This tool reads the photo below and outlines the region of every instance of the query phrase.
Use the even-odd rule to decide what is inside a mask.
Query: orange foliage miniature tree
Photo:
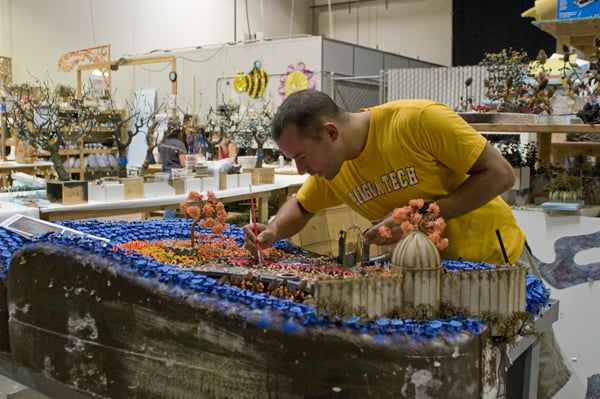
[[[434,202],[430,203],[424,213],[421,213],[425,203],[423,199],[414,199],[409,201],[408,205],[394,209],[391,216],[398,222],[405,236],[414,231],[419,231],[425,234],[435,245],[440,251],[448,246],[448,239],[440,237],[446,226],[444,219],[439,216],[440,212],[439,206]],[[384,237],[391,237],[391,233],[388,227],[384,226],[379,228],[379,234]]]
[[[216,234],[221,234],[229,227],[226,223],[227,214],[223,202],[217,202],[215,193],[212,191],[207,191],[207,200],[203,200],[203,194],[194,191],[190,191],[185,201],[180,204],[181,211],[193,219],[190,234],[191,247],[195,247],[195,227],[198,225],[203,228],[211,229]]]

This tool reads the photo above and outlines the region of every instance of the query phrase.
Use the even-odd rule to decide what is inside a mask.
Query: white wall
[[[327,0],[317,0],[316,17],[317,33],[322,35],[340,40],[442,65],[448,66],[452,65],[452,0],[402,0],[372,1],[354,4],[348,1],[349,6],[333,8],[331,15],[328,11]]]
[[[0,55],[12,57],[14,82],[31,81],[32,76],[43,78],[48,74],[62,83],[75,84],[75,74],[64,74],[58,70],[58,60],[60,56],[71,51],[107,44],[111,45],[111,58],[115,60],[123,56],[145,56],[156,50],[172,50],[199,46],[208,47],[225,43],[240,42],[248,32],[267,39],[310,34],[313,14],[317,16],[318,33],[332,38],[445,65],[451,65],[452,0],[372,1],[362,3],[360,9],[337,9],[330,15],[335,27],[333,36],[329,30],[329,14],[326,8],[314,13],[309,0],[127,0],[0,0]],[[288,52],[291,64],[305,55]],[[246,17],[246,4],[248,4],[248,21]],[[319,0],[316,4],[327,2]]]
[[[236,95],[231,89],[231,79],[238,70],[249,72],[255,60],[260,60],[265,71],[272,75],[267,94],[277,106],[281,98],[277,93],[279,74],[285,73],[287,66],[303,62],[315,73],[316,87],[320,89],[322,50],[320,36],[309,36],[313,24],[312,17],[318,17],[318,33],[327,33],[330,16],[335,26],[333,38],[442,64],[451,64],[451,0],[388,1],[388,9],[383,1],[362,2],[359,12],[355,6],[350,12],[339,9],[330,14],[321,8],[317,13],[311,6],[319,3],[307,0],[127,0],[0,0],[0,55],[11,57],[13,65],[13,83],[21,83],[50,78],[59,83],[76,86],[76,71],[66,73],[59,70],[58,61],[62,55],[73,51],[109,44],[112,60],[144,58],[165,55],[177,56],[178,90],[177,105],[185,112],[203,116],[203,109]],[[140,89],[157,88],[159,101],[165,100],[172,90],[168,78],[169,64],[161,63],[122,67],[112,74],[112,87],[117,107],[125,107],[124,100]],[[252,43],[243,40],[250,34],[260,39]],[[90,75],[87,71],[83,76],[85,82]]]
[[[233,87],[233,79],[237,71],[250,72],[255,60],[260,60],[263,68],[270,76],[263,98],[277,106],[282,99],[278,92],[280,74],[284,73],[289,64],[295,66],[300,61],[304,62],[308,68],[313,70],[317,88],[321,88],[321,73],[320,69],[322,54],[322,42],[320,36],[263,41],[249,44],[239,44],[211,46],[206,48],[165,53],[155,53],[155,55],[172,55],[176,57],[178,77],[177,107],[184,113],[200,115],[201,119],[207,114],[208,108],[217,104],[232,102],[243,103],[252,99],[247,94],[235,91]],[[165,63],[136,66],[125,66],[112,73],[112,86],[116,93],[115,97],[122,100],[128,94],[143,88],[157,88],[159,95],[159,102],[167,102],[171,89],[171,83],[168,79],[170,65]]]
[[[245,2],[240,0],[168,0],[87,0],[0,0],[0,55],[11,57],[13,62],[13,77],[15,82],[31,81],[31,75],[44,78],[48,73],[61,82],[75,84],[75,74],[65,75],[57,69],[59,57],[67,52],[101,45],[110,44],[112,59],[133,55],[146,55],[155,50],[176,49],[241,41],[248,32]],[[309,29],[309,10],[299,2],[273,0],[248,0],[250,33],[262,32],[267,37],[277,37],[307,33]],[[292,4],[294,19],[293,27],[289,26]]]

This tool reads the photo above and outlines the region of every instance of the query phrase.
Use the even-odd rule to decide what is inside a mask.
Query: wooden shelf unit
[[[597,54],[598,49],[594,44],[595,37],[600,36],[600,18],[596,17],[582,18],[560,20],[551,20],[533,21],[533,25],[553,36],[557,41],[556,51],[562,53],[563,44],[574,47],[580,51],[585,55],[585,59],[589,60],[593,56]]]
[[[554,164],[564,164],[564,158],[567,156],[576,156],[580,155],[596,157],[596,163],[600,163],[600,142],[570,142],[566,141],[566,133],[594,134],[600,134],[600,125],[578,124],[558,124],[548,123],[530,124],[526,123],[522,124],[512,123],[469,123],[473,128],[480,132],[503,132],[526,133],[536,133],[536,139],[538,159],[544,164],[548,165],[552,159]],[[557,139],[553,142],[553,136]]]
[[[59,154],[65,162],[68,158],[76,157],[79,162],[79,167],[69,167],[65,168],[67,172],[71,173],[73,178],[83,180],[87,171],[102,171],[109,174],[112,168],[116,174],[117,168],[95,167],[97,168],[85,167],[85,157],[94,154],[116,154],[117,151],[112,134],[113,132],[112,127],[108,126],[108,112],[102,112],[99,118],[103,119],[104,124],[93,129],[88,136],[78,139],[77,148],[60,150]],[[5,146],[11,144],[8,140],[13,140],[9,135],[8,129],[4,125],[4,117],[1,122],[2,135],[0,142],[2,149],[2,161],[4,161],[7,154],[5,154]],[[92,144],[101,144],[108,148],[96,149],[86,148],[86,144]],[[38,151],[38,158],[46,158],[50,155],[44,151]],[[127,133],[125,130],[127,126],[123,126],[121,133],[124,138]],[[124,110],[114,111],[120,113],[124,117]]]
[[[85,180],[86,171],[103,171],[109,173],[112,168],[116,174],[117,168],[95,167],[85,167],[85,161],[86,157],[93,154],[116,154],[117,151],[112,134],[114,130],[109,126],[100,126],[93,129],[90,135],[80,138],[78,143],[78,147],[74,149],[70,149],[60,150],[59,154],[65,159],[75,157],[78,159],[78,167],[65,167],[66,171],[72,174],[73,177],[80,180]],[[86,148],[86,144],[101,144],[108,148],[96,149]]]

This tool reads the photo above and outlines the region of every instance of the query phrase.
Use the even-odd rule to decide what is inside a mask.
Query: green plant
[[[512,142],[496,142],[492,144],[508,161],[514,168],[523,167],[528,167],[533,168],[535,165],[537,152],[537,148],[536,144],[532,142],[522,145],[519,143],[511,141]]]
[[[562,173],[549,180],[544,187],[544,189],[550,192],[555,191],[575,191],[581,189],[581,181],[580,177],[567,174],[568,173]]]
[[[551,71],[546,54],[542,49],[538,54],[535,61],[530,62],[526,52],[512,49],[504,49],[498,53],[486,53],[480,64],[486,68],[489,77],[483,81],[486,89],[485,96],[493,103],[497,104],[499,112],[511,112],[545,114],[552,114],[551,99],[557,87],[549,85],[548,75]]]
[[[575,201],[581,199],[583,194],[582,185],[582,179],[578,176],[570,175],[565,172],[550,179],[543,188],[549,192],[549,197],[551,201]]]

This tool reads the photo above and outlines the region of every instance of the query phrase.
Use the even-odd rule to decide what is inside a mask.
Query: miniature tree
[[[149,122],[147,126],[146,136],[146,140],[147,148],[146,155],[143,163],[141,167],[140,174],[143,175],[148,171],[149,166],[152,161],[154,149],[160,144],[158,136],[156,134],[156,130],[160,123],[154,116]]]
[[[55,85],[52,81],[42,81],[39,87],[34,87],[29,84],[5,86],[3,96],[9,102],[10,111],[6,119],[7,126],[16,133],[18,139],[23,141],[35,148],[48,152],[59,180],[66,181],[71,179],[71,175],[64,166],[60,154],[61,147],[68,143],[73,143],[79,146],[81,139],[88,135],[98,123],[99,111],[97,107],[85,105],[83,100],[89,92],[85,88],[81,98],[71,98],[68,104],[63,104],[64,87]]]
[[[251,106],[249,105],[247,110],[242,119],[243,123],[239,129],[233,132],[232,140],[244,146],[251,146],[253,142],[256,143],[257,152],[256,168],[261,168],[264,157],[264,145],[270,136],[270,132],[273,115],[273,109],[270,102],[258,101]]]
[[[492,101],[500,101],[498,111],[507,112],[515,112],[519,110],[519,101],[525,89],[526,84],[528,60],[526,52],[519,51],[512,49],[503,49],[498,53],[486,53],[484,59],[479,63],[486,68],[489,77],[483,82],[486,89],[485,96]]]
[[[227,215],[223,202],[217,202],[215,193],[209,190],[207,193],[207,200],[203,201],[203,194],[194,191],[190,191],[185,201],[180,204],[180,210],[193,219],[190,232],[190,245],[193,249],[195,245],[195,227],[198,225],[203,228],[211,229],[216,234],[221,234],[229,227],[226,223]]]
[[[167,136],[163,134],[161,138],[157,133],[157,130],[161,123],[155,116],[160,113],[164,110],[164,105],[160,105],[157,109],[158,110],[148,117],[147,125],[146,136],[146,143],[147,147],[146,154],[144,161],[141,167],[140,174],[144,175],[148,170],[149,165],[152,161],[154,149],[164,142]]]
[[[239,104],[232,104],[223,105],[216,108],[210,107],[206,119],[207,128],[204,134],[205,141],[207,144],[208,150],[214,160],[218,158],[218,145],[226,136],[239,145],[245,144],[241,143],[236,140],[237,134],[242,127],[244,122],[244,113]]]
[[[112,135],[113,141],[117,149],[118,157],[118,177],[127,177],[127,161],[128,149],[133,139],[153,118],[142,113],[140,107],[135,107],[136,98],[134,95],[134,103],[128,102],[125,111],[115,109],[113,99],[109,98],[109,106],[108,111],[102,114],[101,121],[109,125],[112,130]]]

